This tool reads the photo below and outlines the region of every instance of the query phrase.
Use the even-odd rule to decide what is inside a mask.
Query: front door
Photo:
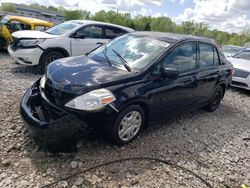
[[[90,25],[92,26],[86,26],[76,32],[81,32],[81,35],[84,35],[84,38],[71,38],[71,52],[72,56],[83,55],[89,52],[105,43],[106,41],[103,36],[103,27],[101,26]]]
[[[178,112],[190,107],[190,105],[195,105],[199,90],[197,82],[197,44],[194,42],[190,42],[188,43],[182,44],[170,52],[162,61],[160,66],[164,68],[176,68],[179,72],[179,78],[163,78],[161,79],[157,78],[151,83],[154,89],[150,97],[150,100],[154,110],[156,117],[159,117],[159,113],[164,117],[168,116],[172,112]]]

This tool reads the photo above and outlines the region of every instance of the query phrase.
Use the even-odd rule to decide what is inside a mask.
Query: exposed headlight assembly
[[[24,47],[34,47],[39,44],[45,41],[45,39],[22,39],[24,40],[20,40],[18,44],[17,45],[17,46]]]
[[[43,90],[45,87],[45,85],[46,79],[44,75],[40,80],[40,86]]]
[[[81,110],[89,111],[93,111],[101,109],[105,106],[111,103],[116,100],[114,95],[113,95],[111,91],[108,90],[103,88],[104,89],[99,89],[89,92],[78,97],[68,102],[65,106],[71,108]]]

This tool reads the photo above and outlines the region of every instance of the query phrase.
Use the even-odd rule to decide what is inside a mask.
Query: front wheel
[[[39,65],[39,68],[42,74],[45,72],[47,66],[52,62],[56,60],[64,57],[65,56],[61,53],[56,51],[53,51],[49,52],[43,56]]]
[[[120,112],[120,113],[116,119],[111,131],[110,131],[112,142],[119,145],[123,145],[128,143],[135,139],[139,134],[145,122],[145,114],[142,108],[138,105],[132,105]]]
[[[219,106],[224,94],[224,91],[222,87],[217,87],[219,88],[216,88],[212,97],[209,103],[205,108],[206,111],[211,112],[215,111]]]

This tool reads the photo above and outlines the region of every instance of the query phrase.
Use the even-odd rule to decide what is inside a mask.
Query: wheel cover
[[[51,56],[48,58],[47,59],[45,63],[47,67],[48,64],[49,66],[49,64],[57,59],[61,58],[61,57],[57,55],[53,55]]]
[[[142,122],[142,118],[141,114],[137,111],[131,111],[121,120],[118,131],[119,138],[124,141],[128,141],[133,139],[137,134],[140,129]]]

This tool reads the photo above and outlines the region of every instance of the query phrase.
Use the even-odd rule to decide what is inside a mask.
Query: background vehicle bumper
[[[231,86],[244,89],[250,90],[250,74],[247,78],[233,77],[232,83]]]
[[[8,49],[8,53],[9,51],[10,56],[16,60],[18,64],[31,65],[38,65],[41,54],[42,56],[43,50],[39,48],[19,49],[15,50],[17,51],[13,51],[9,45]]]

